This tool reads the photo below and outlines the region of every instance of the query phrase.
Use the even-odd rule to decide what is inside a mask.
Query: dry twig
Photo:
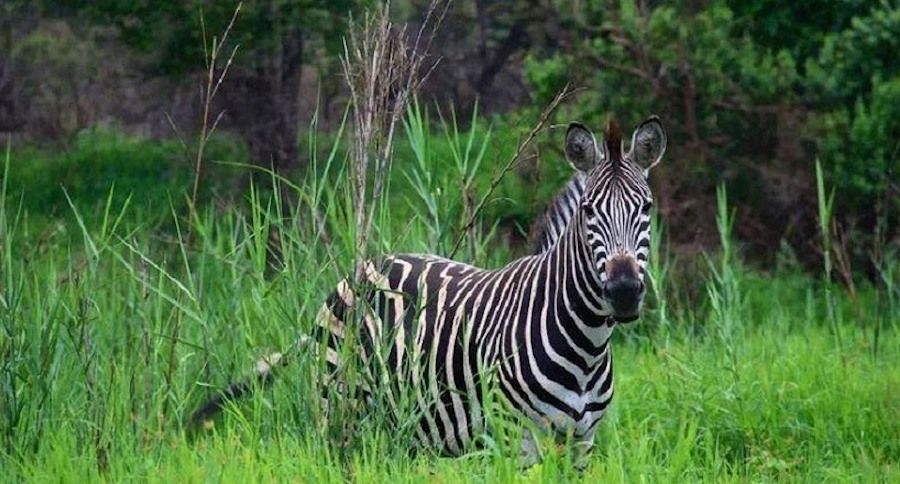
[[[518,146],[516,150],[512,156],[494,177],[487,191],[480,200],[476,207],[470,213],[466,223],[463,227],[448,257],[453,258],[459,249],[468,232],[472,229],[477,217],[505,176],[515,165],[530,144],[534,139],[544,128],[551,115],[556,109],[571,93],[568,83],[555,97],[545,109],[539,119],[539,120],[526,137]]]
[[[222,49],[226,42],[243,4],[239,3],[235,9],[231,18],[220,39],[213,37],[209,49],[207,45],[205,23],[201,22],[203,33],[204,56],[206,61],[206,84],[202,87],[203,113],[201,120],[201,129],[196,153],[194,159],[194,167],[195,171],[189,210],[188,241],[190,240],[196,212],[196,206],[206,145],[225,112],[220,112],[210,125],[210,112],[213,101],[229,69],[238,50],[238,45],[233,48],[217,76],[216,72],[220,67],[218,62],[221,57]]]
[[[397,123],[403,115],[409,103],[437,64],[433,63],[423,72],[430,47],[450,3],[432,0],[424,20],[411,45],[407,43],[408,36],[405,26],[395,26],[389,19],[390,2],[383,3],[372,13],[368,13],[361,24],[351,28],[349,37],[344,44],[344,53],[341,59],[344,76],[350,91],[352,113],[351,179],[356,220],[356,278],[360,280],[370,238],[375,211],[382,197],[393,151],[393,142]],[[373,168],[371,197],[368,193],[370,164]]]

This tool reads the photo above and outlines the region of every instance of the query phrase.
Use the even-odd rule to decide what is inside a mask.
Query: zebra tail
[[[212,419],[222,410],[229,401],[234,401],[252,393],[254,389],[268,385],[275,379],[273,373],[276,367],[285,366],[288,362],[281,353],[274,353],[259,359],[256,363],[256,369],[253,375],[230,385],[226,390],[220,392],[208,400],[190,415],[188,428],[195,431],[207,426]]]

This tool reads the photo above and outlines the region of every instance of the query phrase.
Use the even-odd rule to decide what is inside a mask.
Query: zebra
[[[554,197],[546,209],[532,226],[530,239],[531,243],[531,254],[540,254],[549,251],[565,231],[569,222],[578,208],[585,186],[586,174],[580,170],[576,170],[572,177]]]
[[[644,280],[650,247],[650,211],[653,199],[648,183],[649,170],[662,160],[668,138],[659,119],[653,115],[635,129],[628,152],[624,151],[621,127],[613,120],[608,121],[602,145],[585,125],[571,122],[566,132],[564,153],[577,174],[548,213],[540,252],[516,260],[499,269],[488,270],[433,255],[399,254],[364,263],[362,281],[341,280],[317,315],[317,338],[301,337],[301,346],[312,344],[327,362],[329,374],[337,374],[342,364],[342,345],[351,334],[368,369],[368,388],[381,384],[395,409],[396,386],[411,388],[420,418],[416,431],[419,442],[451,455],[462,454],[485,429],[482,380],[487,368],[495,371],[492,383],[517,415],[533,422],[538,429],[574,438],[579,455],[586,455],[593,446],[595,432],[613,397],[613,369],[610,339],[616,325],[638,319],[646,291]],[[208,401],[191,418],[196,422],[208,418],[228,400],[240,396],[252,387],[244,380]],[[268,380],[274,367],[283,363],[282,355],[277,353],[257,363],[257,378]],[[534,436],[526,433],[521,453],[527,463],[538,459]]]

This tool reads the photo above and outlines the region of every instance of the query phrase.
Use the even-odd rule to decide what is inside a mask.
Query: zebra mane
[[[587,178],[585,173],[576,171],[572,177],[552,199],[544,211],[538,216],[529,233],[530,254],[541,254],[550,249],[562,235],[577,209],[584,191]],[[604,131],[603,141],[608,161],[612,166],[619,167],[624,163],[622,149],[623,136],[621,127],[615,119],[610,117]]]
[[[575,172],[573,176],[559,192],[554,196],[545,209],[537,218],[531,228],[529,236],[530,254],[534,255],[543,253],[550,249],[562,235],[569,221],[574,215],[584,191],[586,175],[580,172]]]
[[[614,166],[619,166],[622,162],[622,131],[620,125],[612,117],[608,120],[604,135],[604,141],[606,145],[606,153],[609,158],[609,162]]]

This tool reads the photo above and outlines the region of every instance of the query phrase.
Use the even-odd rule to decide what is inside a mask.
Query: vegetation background
[[[5,0],[0,7],[0,132],[6,144],[0,206],[0,478],[42,480],[110,479],[187,480],[530,480],[596,478],[608,480],[895,480],[900,460],[900,182],[900,6],[895,1],[818,0],[787,5],[766,0],[646,1],[473,0],[451,2],[415,74],[424,80],[398,112],[394,141],[372,138],[388,154],[361,164],[353,107],[362,106],[346,79],[347,40],[380,2],[263,0],[215,2]],[[531,224],[571,173],[562,159],[559,126],[576,119],[598,129],[611,115],[632,126],[654,112],[669,131],[669,153],[651,177],[657,205],[653,296],[643,321],[617,335],[617,397],[589,469],[580,477],[551,442],[542,465],[523,473],[506,445],[490,440],[461,460],[448,460],[397,445],[404,434],[376,415],[323,430],[312,424],[318,404],[310,377],[284,378],[259,398],[233,408],[211,434],[192,441],[185,434],[185,413],[226,381],[245,373],[256,357],[301,335],[330,288],[364,252],[428,251],[494,267],[526,252]],[[406,43],[433,24],[428,1],[394,1],[389,12],[395,23],[408,26]],[[543,110],[567,84],[573,90],[540,126]],[[359,200],[370,203],[372,233],[360,229]],[[384,162],[391,168],[381,197],[375,181]]]

